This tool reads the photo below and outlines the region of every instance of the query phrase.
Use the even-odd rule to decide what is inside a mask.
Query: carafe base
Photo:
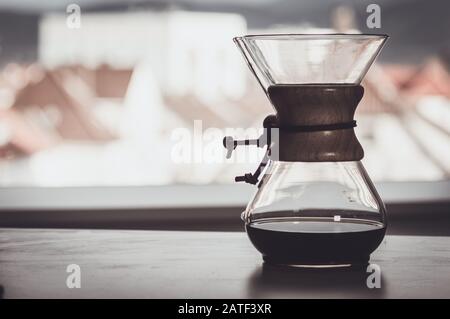
[[[350,218],[345,218],[335,221],[331,218],[286,218],[284,219],[273,219],[256,222],[246,225],[246,231],[252,243],[263,256],[263,260],[268,264],[287,265],[302,267],[316,268],[335,267],[348,267],[353,268],[367,266],[371,254],[383,240],[386,229],[384,225],[380,223],[366,220],[361,220]]]
[[[267,256],[262,256],[264,263],[271,266],[275,266],[305,268],[346,268],[357,269],[366,268],[369,264],[370,256],[366,256],[359,258],[345,259],[324,261],[326,260],[304,260],[284,258]]]

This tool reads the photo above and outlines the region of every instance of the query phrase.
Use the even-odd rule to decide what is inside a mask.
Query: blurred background
[[[62,1],[2,0],[0,5],[0,186],[106,186],[233,183],[234,177],[255,169],[257,162],[226,161],[220,138],[207,142],[223,152],[223,159],[210,164],[194,160],[181,163],[174,161],[174,130],[183,127],[194,134],[194,121],[201,120],[202,130],[210,128],[259,128],[265,115],[272,113],[270,105],[231,39],[235,36],[265,33],[332,33],[339,32],[384,33],[390,35],[389,41],[363,82],[366,92],[357,112],[357,134],[365,150],[364,164],[374,181],[448,181],[450,174],[450,23],[448,16],[450,4],[447,0],[381,0],[381,29],[368,29],[366,7],[374,1],[220,0],[135,1],[95,0]],[[81,28],[68,28],[66,7],[75,2],[81,9]]]

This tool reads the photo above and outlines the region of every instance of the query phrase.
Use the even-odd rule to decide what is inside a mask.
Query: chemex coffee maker
[[[254,146],[267,148],[265,155],[255,172],[236,177],[236,181],[256,184],[257,190],[242,215],[248,236],[255,247],[262,253],[264,261],[269,264],[315,267],[367,266],[371,254],[383,240],[386,229],[385,207],[361,162],[364,152],[354,132],[355,123],[354,113],[365,91],[360,83],[388,38],[384,35],[346,34],[281,34],[277,35],[248,35],[234,39],[250,68],[275,109],[276,114],[267,116],[264,122],[264,134],[256,140],[236,140],[231,137],[224,137],[224,145],[230,156],[237,146]]]

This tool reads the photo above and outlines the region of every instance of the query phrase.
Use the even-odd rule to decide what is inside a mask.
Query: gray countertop
[[[251,245],[244,232],[157,231],[79,230],[17,229],[0,229],[0,292],[4,298],[317,298],[450,298],[450,237],[387,236],[379,248],[372,256],[371,262],[378,265],[381,270],[381,288],[369,289],[365,282],[370,273],[362,271],[289,269],[263,266],[261,256]],[[78,264],[81,270],[81,288],[67,289],[66,280],[69,275],[65,270],[69,264]]]

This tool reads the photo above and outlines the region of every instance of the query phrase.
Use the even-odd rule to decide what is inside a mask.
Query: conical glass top
[[[289,84],[359,84],[383,46],[388,36],[384,35],[349,34],[281,34],[277,35],[249,35],[233,39],[242,52],[250,68],[266,92],[270,85]]]

